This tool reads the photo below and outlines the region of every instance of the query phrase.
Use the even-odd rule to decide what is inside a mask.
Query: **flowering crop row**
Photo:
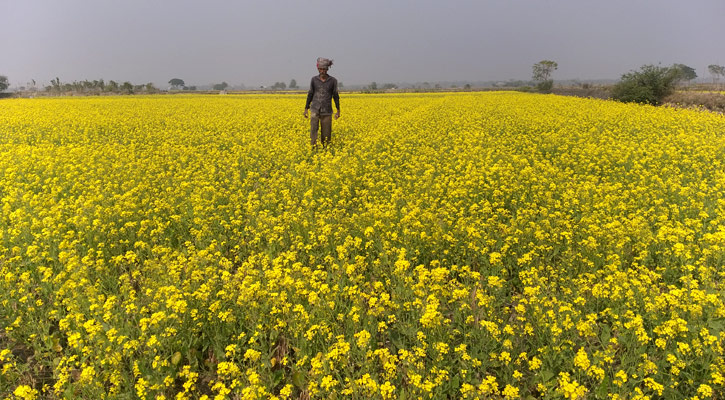
[[[310,150],[307,121],[300,116],[304,98],[298,95],[184,96],[24,99],[3,101],[0,117],[0,396],[20,398],[360,398],[715,398],[725,390],[725,163],[725,117],[716,114],[544,95],[496,92],[343,96],[343,117],[333,123],[333,147],[324,151]]]

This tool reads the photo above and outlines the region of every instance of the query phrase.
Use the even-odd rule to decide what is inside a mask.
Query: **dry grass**
[[[721,113],[725,113],[725,92],[720,91],[692,90],[678,91],[666,97],[663,101],[663,105],[670,107],[698,109]],[[552,89],[552,93],[560,95],[590,98],[611,99],[611,86],[593,86],[589,87],[573,86],[571,87],[556,87]],[[712,87],[707,88],[712,90]]]
[[[716,92],[683,91],[679,91],[665,98],[663,103],[668,106],[687,108],[703,109],[720,113],[725,113],[725,97],[722,93]]]
[[[609,99],[611,96],[611,86],[590,86],[586,87],[578,86],[573,86],[569,87],[554,87],[551,92],[560,95],[580,97],[586,98]]]

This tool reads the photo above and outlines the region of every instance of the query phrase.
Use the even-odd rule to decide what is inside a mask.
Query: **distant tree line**
[[[117,82],[113,80],[106,81],[102,79],[96,80],[87,80],[68,82],[63,82],[57,77],[51,80],[50,85],[44,86],[45,92],[60,94],[71,92],[75,93],[90,94],[112,93],[111,94],[157,93],[159,90],[155,87],[153,83],[138,84],[134,84],[128,81],[122,82]]]
[[[619,82],[612,87],[612,98],[620,101],[653,104],[660,104],[664,98],[673,92],[677,85],[687,84],[698,77],[695,69],[684,64],[674,64],[668,67],[649,65],[642,66],[639,70],[623,74]],[[51,94],[130,94],[148,94],[161,92],[153,83],[135,84],[127,81],[119,82],[112,80],[106,81],[102,79],[63,82],[57,77],[40,89]],[[512,80],[494,83],[495,87],[517,87],[523,90],[533,90],[532,86],[541,93],[551,93],[554,81],[552,75],[558,68],[558,62],[551,60],[542,60],[532,66],[532,81]],[[399,88],[396,83],[385,83],[381,85],[374,81],[361,88],[366,92],[376,92]],[[725,75],[725,66],[712,64],[707,67],[713,84],[717,84]],[[170,90],[196,91],[197,86],[186,86],[184,79],[173,78],[168,81]],[[289,84],[279,80],[268,88],[275,90],[299,89],[296,79],[291,79]],[[21,91],[38,92],[35,80],[31,80],[27,85],[17,87]],[[425,81],[420,87],[416,86],[412,88],[426,90],[443,88],[437,83],[433,85]],[[7,76],[0,75],[0,92],[7,90],[10,84]],[[225,91],[230,85],[226,82],[212,84],[213,91]],[[465,84],[464,89],[471,90],[471,84]],[[343,84],[339,82],[337,87],[342,88]],[[459,88],[454,83],[451,88]]]
[[[393,83],[385,83],[379,86],[377,82],[373,81],[368,85],[363,88],[363,91],[368,92],[374,92],[390,90],[394,89],[398,89],[398,85]],[[437,89],[440,89],[440,85],[437,85]]]
[[[286,82],[279,81],[270,86],[271,89],[278,90],[283,90],[288,88],[291,89],[298,89],[299,87],[295,79],[291,79],[289,84],[284,83]]]
[[[113,94],[125,94],[144,93],[148,94],[160,92],[152,83],[140,84],[133,84],[127,81],[121,83],[111,80],[107,82],[103,79],[95,80],[87,80],[68,82],[63,82],[57,77],[50,80],[50,84],[41,88],[46,92],[52,94],[61,94],[74,93],[91,95],[104,93]],[[17,90],[24,91],[37,92],[38,90],[35,80],[31,80],[27,85],[19,86]],[[6,76],[0,76],[0,91],[7,90],[9,83]]]

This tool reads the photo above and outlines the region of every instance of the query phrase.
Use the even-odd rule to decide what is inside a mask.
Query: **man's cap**
[[[333,64],[333,60],[325,58],[320,57],[318,58],[317,59],[317,68],[329,69],[332,64]]]

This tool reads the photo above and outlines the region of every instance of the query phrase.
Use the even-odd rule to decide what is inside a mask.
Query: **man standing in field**
[[[326,73],[334,61],[324,58],[317,58],[317,67],[319,74],[311,79],[310,86],[303,115],[307,119],[309,110],[311,113],[311,128],[310,135],[312,148],[315,148],[317,143],[318,129],[321,128],[321,141],[324,148],[331,142],[332,110],[331,100],[334,100],[337,111],[335,114],[335,119],[340,118],[340,109],[338,88],[336,79]]]

